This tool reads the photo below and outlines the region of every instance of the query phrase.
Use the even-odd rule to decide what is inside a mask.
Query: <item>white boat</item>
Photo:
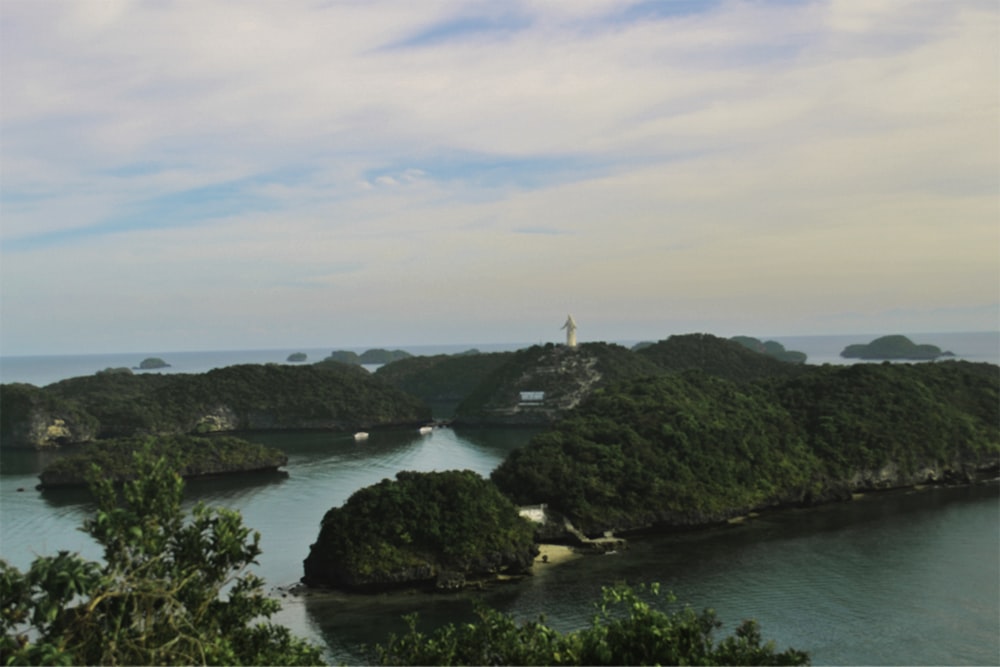
[[[433,429],[433,427],[429,426],[424,426],[419,428],[419,433],[422,435],[426,435],[432,433]]]
[[[355,433],[354,436],[355,441],[366,441],[369,437],[369,433],[361,431]]]

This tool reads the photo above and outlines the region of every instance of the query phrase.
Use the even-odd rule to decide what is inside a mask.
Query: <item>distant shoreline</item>
[[[72,377],[87,376],[107,368],[132,367],[137,359],[153,356],[169,359],[172,368],[142,372],[147,373],[202,373],[230,365],[275,363],[293,365],[286,359],[291,352],[304,352],[311,359],[323,359],[335,349],[363,351],[371,346],[332,346],[322,348],[290,346],[286,348],[185,351],[154,351],[72,354],[36,354],[0,355],[0,383],[7,384],[22,382],[40,387]],[[801,336],[791,335],[755,336],[763,340],[775,340],[789,349],[799,350],[807,354],[806,365],[869,363],[877,362],[844,359],[839,356],[846,344],[869,342],[876,334],[810,334]],[[954,352],[957,360],[1000,364],[1000,331],[968,331],[947,333],[903,332],[908,336],[924,340]],[[449,344],[435,345],[392,345],[393,349],[402,349],[415,355],[455,354],[474,348],[484,353],[511,351],[532,346],[536,343]],[[629,348],[643,339],[619,339],[609,341]],[[658,338],[664,339],[681,332],[667,332]],[[580,337],[585,343],[593,339]]]

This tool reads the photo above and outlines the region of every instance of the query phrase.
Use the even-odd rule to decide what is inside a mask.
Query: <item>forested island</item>
[[[943,351],[937,346],[929,344],[916,344],[904,335],[890,335],[878,338],[866,344],[854,344],[846,346],[839,356],[846,358],[869,360],[899,360],[920,361],[935,360],[942,357],[954,357],[953,353],[949,351]]]
[[[304,562],[304,583],[314,586],[329,586],[356,591],[380,591],[401,586],[416,586],[439,590],[465,587],[471,580],[492,579],[501,574],[524,574],[530,568],[537,553],[531,524],[520,517],[517,507],[492,484],[472,471],[399,472],[396,478],[356,491],[342,507],[331,508],[323,518],[319,535]]]
[[[170,364],[166,363],[163,359],[156,357],[151,357],[143,360],[136,368],[138,370],[151,370],[171,367]]]
[[[747,336],[735,336],[729,339],[744,346],[753,351],[773,357],[779,360],[794,363],[805,363],[807,359],[807,355],[803,352],[797,351],[786,350],[782,344],[776,341],[771,340],[764,342],[756,338]]]
[[[161,458],[183,478],[203,477],[248,472],[277,472],[279,468],[287,464],[287,456],[280,450],[230,436],[207,437],[179,436],[162,436],[157,438],[137,437],[105,440],[80,446],[75,452],[51,463],[40,475],[40,488],[49,488],[85,485],[92,481],[89,477],[96,472],[99,479],[106,479],[118,483],[135,479],[139,473],[134,453],[141,452],[148,456]]]
[[[322,365],[294,366],[279,364],[251,364],[226,367],[199,374],[141,374],[105,373],[68,379],[40,388],[25,384],[0,384],[0,436],[5,446],[48,447],[120,437],[295,429],[320,429],[350,431],[380,426],[423,423],[430,419],[430,411],[422,401],[387,384],[360,367],[335,363]]]

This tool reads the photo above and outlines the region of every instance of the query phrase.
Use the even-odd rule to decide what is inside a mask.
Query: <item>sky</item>
[[[581,341],[656,340],[688,332],[757,336],[998,330],[1000,318],[1000,7],[995,0],[511,0],[155,1],[0,0],[0,355],[561,341],[571,312]]]

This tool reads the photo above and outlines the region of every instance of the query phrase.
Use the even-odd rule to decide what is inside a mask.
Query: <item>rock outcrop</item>
[[[455,423],[469,425],[543,425],[553,423],[573,409],[595,390],[619,380],[655,375],[663,372],[656,365],[620,346],[603,343],[585,343],[575,347],[556,345],[536,346],[518,351],[484,381],[457,409]]]
[[[0,436],[5,446],[27,446],[38,449],[55,448],[65,444],[90,441],[96,438],[99,428],[98,421],[74,404],[46,393],[43,389],[27,384],[0,385]]]

